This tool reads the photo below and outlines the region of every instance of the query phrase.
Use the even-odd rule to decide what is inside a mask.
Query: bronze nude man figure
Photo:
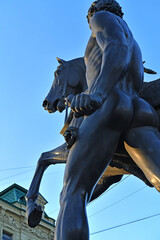
[[[54,81],[48,94],[43,103],[43,107],[49,112],[53,113],[57,111],[62,112],[66,109],[66,118],[64,126],[61,131],[61,134],[65,137],[66,143],[50,151],[42,153],[37,163],[36,169],[26,197],[27,205],[27,215],[28,225],[33,228],[37,226],[41,220],[43,212],[41,206],[37,204],[37,200],[39,193],[39,189],[44,172],[51,164],[62,164],[66,163],[70,149],[76,140],[78,129],[84,117],[79,118],[75,118],[73,112],[70,112],[69,117],[67,112],[66,98],[71,94],[76,95],[87,90],[87,86],[85,74],[86,72],[86,66],[83,57],[67,61],[57,58],[60,65],[57,68],[54,74]],[[136,164],[128,154],[124,147],[123,141],[120,140],[116,150],[111,161],[96,185],[90,199],[90,202],[97,198],[112,185],[120,181],[124,174],[132,174],[142,180],[146,184],[151,187],[154,187],[147,179],[140,168]],[[160,89],[160,79],[149,82],[144,82],[141,90],[139,94],[141,98],[145,99],[148,102],[154,107],[160,120],[160,96],[158,96]],[[157,73],[150,69],[144,68],[144,73],[155,74]]]
[[[86,76],[88,87],[88,91],[74,96],[73,99],[67,98],[71,103],[71,109],[75,113],[76,117],[85,116],[83,121],[79,127],[77,139],[70,151],[67,161],[64,178],[64,183],[60,198],[60,204],[61,206],[57,222],[55,240],[89,240],[89,232],[86,213],[86,204],[90,199],[95,186],[97,182],[107,167],[111,160],[120,139],[123,139],[124,145],[128,153],[143,172],[151,184],[160,192],[160,164],[159,160],[160,154],[160,135],[158,131],[159,122],[158,117],[154,109],[145,101],[138,96],[140,90],[143,82],[143,75],[144,71],[140,49],[125,21],[122,18],[123,14],[119,5],[115,0],[100,0],[93,3],[88,13],[88,21],[92,33],[85,52]]]
[[[77,63],[73,67],[79,70],[76,76],[74,73],[68,81],[68,85],[72,86],[69,94],[65,94],[67,87],[66,81],[63,88],[59,83],[59,95],[61,90],[62,99],[56,96],[50,103],[46,98],[43,104],[44,108],[50,112],[54,112],[57,108],[60,112],[65,108],[63,100],[64,95],[68,96],[68,102],[74,115],[74,121],[78,127],[75,140],[70,145],[70,150],[65,150],[66,144],[62,145],[56,149],[43,154],[42,155],[37,166],[37,170],[27,196],[28,218],[29,225],[33,227],[37,225],[41,218],[41,208],[35,203],[40,183],[43,173],[48,166],[55,163],[54,158],[58,151],[59,162],[66,163],[63,188],[60,197],[60,210],[56,227],[55,240],[89,240],[89,232],[86,211],[86,206],[88,202],[100,194],[113,183],[121,179],[123,174],[133,174],[133,169],[129,169],[124,166],[117,169],[111,182],[108,181],[107,185],[98,190],[96,184],[100,182],[102,175],[110,176],[110,172],[115,164],[111,162],[117,151],[117,145],[126,150],[126,157],[128,153],[138,169],[137,176],[147,183],[148,185],[153,186],[160,192],[160,165],[159,161],[160,153],[160,147],[159,118],[156,111],[150,104],[140,97],[143,83],[144,73],[141,51],[130,30],[123,19],[123,13],[119,4],[114,0],[100,0],[94,2],[89,9],[87,19],[92,33],[86,48],[84,60],[80,59],[65,62],[59,59],[60,65],[55,73],[56,77],[61,69],[68,71],[73,63]],[[58,83],[55,81],[48,95],[51,99]],[[83,80],[83,86],[77,82],[78,77]],[[65,133],[67,143],[71,141]],[[72,87],[74,86],[74,95],[68,95],[73,92]],[[76,93],[75,86],[79,87]],[[73,75],[76,79],[72,79]]]

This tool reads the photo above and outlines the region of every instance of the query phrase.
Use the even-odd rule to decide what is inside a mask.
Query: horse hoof
[[[32,203],[28,206],[27,211],[28,225],[32,228],[36,227],[40,222],[42,217],[42,213],[43,213],[41,206],[36,204],[37,203],[32,202],[34,203]]]

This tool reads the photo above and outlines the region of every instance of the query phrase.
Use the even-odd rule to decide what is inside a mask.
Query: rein
[[[69,64],[69,63],[68,61],[67,63],[67,67],[66,80],[64,84],[62,96],[63,97],[59,100],[65,103],[65,115],[64,126],[61,131],[60,134],[64,135],[64,134],[68,128],[73,118],[73,114],[74,115],[72,111],[71,110],[70,114],[68,114],[68,110],[69,106],[68,100],[66,92],[68,81]]]
[[[67,121],[68,117],[68,106],[69,108],[68,104],[68,100],[66,95],[66,91],[68,82],[68,78],[69,66],[69,62],[67,62],[67,68],[66,77],[66,81],[64,83],[63,92],[62,93],[62,97],[61,101],[65,103],[65,116],[64,125]]]

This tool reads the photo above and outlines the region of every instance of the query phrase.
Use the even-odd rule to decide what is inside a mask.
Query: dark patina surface
[[[31,227],[36,226],[40,221],[42,212],[40,207],[36,205],[40,182],[45,169],[51,164],[62,163],[66,163],[66,168],[64,178],[64,185],[60,197],[61,208],[57,222],[56,233],[56,240],[80,239],[85,240],[89,240],[89,233],[86,213],[85,209],[88,202],[96,198],[112,184],[121,180],[123,174],[133,174],[145,182],[149,186],[153,186],[160,192],[160,164],[159,160],[160,152],[160,135],[159,131],[160,107],[160,96],[158,95],[160,87],[160,79],[149,83],[143,83],[143,78],[144,72],[153,73],[151,70],[144,68],[140,49],[130,30],[122,18],[123,14],[119,5],[115,0],[100,0],[93,3],[88,14],[88,20],[91,30],[91,36],[86,48],[85,57],[69,61],[58,59],[60,65],[55,73],[55,79],[51,89],[43,104],[44,108],[50,112],[54,112],[58,109],[61,113],[66,107],[66,97],[67,99],[67,105],[70,105],[72,113],[69,115],[68,128],[64,135],[67,142],[56,149],[42,154],[38,163],[36,171],[27,196],[28,218],[28,222]],[[72,221],[72,226],[68,223]]]

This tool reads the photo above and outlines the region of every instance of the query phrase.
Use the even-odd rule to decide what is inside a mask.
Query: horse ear
[[[66,61],[57,57],[56,56],[57,61],[61,64],[67,63],[66,62]]]

